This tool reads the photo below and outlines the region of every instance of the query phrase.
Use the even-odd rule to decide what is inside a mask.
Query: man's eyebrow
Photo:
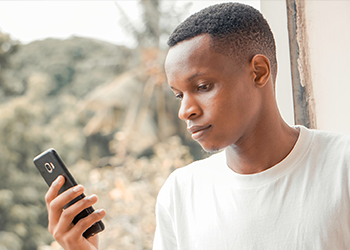
[[[190,82],[193,78],[206,74],[202,72],[201,72],[197,72],[195,73],[186,79],[186,82]],[[171,86],[170,85],[170,89],[173,90],[175,89],[176,91],[177,89]]]
[[[204,73],[202,72],[197,72],[195,73],[186,79],[187,82],[191,81],[192,79],[198,76],[204,75]]]

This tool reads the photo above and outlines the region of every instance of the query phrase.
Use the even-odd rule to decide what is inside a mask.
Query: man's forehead
[[[182,62],[185,58],[189,58],[192,56],[200,56],[201,52],[208,50],[210,47],[210,39],[211,41],[210,35],[206,34],[202,35],[200,35],[190,39],[182,41],[177,44],[169,49],[168,53],[165,60],[165,68],[170,65],[173,67],[173,66]]]

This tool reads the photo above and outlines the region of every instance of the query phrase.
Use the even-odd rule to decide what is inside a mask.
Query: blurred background
[[[193,161],[207,156],[197,144],[193,142],[183,123],[177,117],[178,103],[168,87],[163,69],[163,64],[167,49],[166,41],[173,29],[189,15],[207,6],[224,1],[127,0],[121,1],[0,1],[0,250],[51,250],[60,249],[47,230],[47,216],[44,199],[47,187],[31,160],[41,152],[51,147],[57,150],[79,183],[85,186],[87,196],[94,193],[100,196],[95,208],[104,208],[107,212],[104,222],[107,228],[100,236],[100,249],[111,250],[116,249],[135,250],[152,248],[155,226],[154,208],[157,194],[163,183],[172,171]],[[346,116],[350,102],[348,95],[349,86],[347,60],[350,55],[350,34],[346,28],[350,25],[350,1],[306,1],[306,24],[309,36],[311,71],[315,93],[318,128],[350,133],[350,116]],[[290,125],[294,123],[286,1],[264,0],[240,1],[261,10],[269,22],[275,35],[279,68],[277,79],[277,99],[283,117]]]
[[[47,230],[47,215],[44,196],[48,188],[33,164],[32,159],[41,152],[51,147],[56,149],[79,183],[85,186],[87,195],[95,193],[100,197],[94,208],[103,208],[108,212],[105,220],[106,230],[100,236],[100,249],[151,249],[155,228],[154,209],[157,193],[170,173],[175,169],[206,156],[198,145],[192,141],[184,123],[177,118],[178,103],[167,85],[163,69],[163,63],[167,48],[167,38],[174,28],[190,14],[216,2],[212,1],[141,1],[0,1],[0,250],[39,250],[60,249]],[[255,6],[259,9],[259,2],[251,1]]]

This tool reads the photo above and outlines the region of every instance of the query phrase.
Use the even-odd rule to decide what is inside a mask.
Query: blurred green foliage
[[[84,81],[84,76],[87,72],[80,69],[81,65],[76,59],[75,54],[66,52],[65,57],[56,55],[62,51],[51,52],[49,58],[45,52],[59,43],[61,50],[74,51],[71,46],[89,46],[97,44],[96,49],[90,54],[103,52],[104,46],[87,39],[74,38],[66,42],[57,40],[49,40],[37,42],[27,45],[18,45],[18,51],[6,58],[8,67],[1,72],[5,83],[0,89],[0,93],[5,97],[0,104],[0,236],[0,249],[13,249],[34,250],[39,245],[47,244],[53,240],[47,230],[47,219],[46,210],[43,198],[47,190],[46,184],[36,170],[32,162],[33,157],[49,147],[55,147],[69,165],[73,165],[78,159],[88,155],[94,157],[84,150],[87,146],[86,142],[94,144],[94,140],[87,140],[82,130],[87,118],[77,113],[76,106],[83,92],[87,92],[117,73],[115,69],[105,67],[101,70],[96,69],[95,76],[91,77],[90,81]],[[41,63],[35,64],[24,64],[25,57]],[[114,46],[115,51],[109,55],[121,54],[125,51]],[[97,151],[96,157],[109,153]],[[103,56],[97,58],[103,61]],[[75,71],[79,72],[74,76]],[[80,87],[83,91],[78,91]]]
[[[202,157],[200,147],[194,145],[186,131],[185,125],[176,118],[178,105],[167,86],[163,70],[163,62],[166,50],[160,48],[161,36],[168,35],[180,19],[180,13],[186,14],[184,5],[175,12],[170,1],[142,1],[139,6],[143,9],[143,27],[136,27],[129,21],[125,13],[120,12],[126,29],[133,34],[139,45],[135,50],[101,41],[78,37],[73,37],[66,40],[48,39],[23,45],[11,40],[10,35],[0,34],[0,250],[34,250],[41,246],[49,247],[53,239],[47,230],[47,215],[44,199],[47,186],[31,161],[35,156],[48,148],[53,147],[58,151],[79,182],[86,186],[88,194],[96,193],[101,197],[97,206],[105,208],[108,215],[105,221],[107,229],[101,236],[102,249],[151,249],[155,225],[154,214],[154,203],[159,189],[167,177],[174,169],[188,164],[192,159],[191,153],[195,159]],[[115,237],[120,237],[117,245],[114,241]],[[172,137],[175,133],[180,137]]]

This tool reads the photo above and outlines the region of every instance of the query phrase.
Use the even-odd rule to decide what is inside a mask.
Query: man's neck
[[[260,172],[272,167],[283,160],[292,150],[298,138],[299,132],[298,130],[289,126],[284,122],[282,118],[277,118],[278,122],[272,122],[269,124],[261,125],[254,130],[249,135],[244,137],[241,141],[233,145],[229,146],[226,150],[227,164],[232,170],[240,174],[252,174]]]

